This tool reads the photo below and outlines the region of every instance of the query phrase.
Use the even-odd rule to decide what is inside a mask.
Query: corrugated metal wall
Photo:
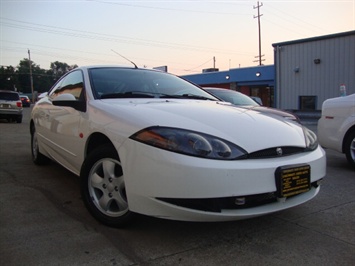
[[[336,37],[337,38],[322,39],[303,42],[285,43],[285,45],[279,44],[274,47],[275,51],[276,84],[277,104],[277,108],[299,110],[299,96],[316,96],[316,110],[320,110],[324,100],[340,96],[339,88],[341,84],[345,84],[347,89],[347,94],[351,94],[355,93],[355,31],[352,35]],[[315,63],[316,58],[320,60],[320,63]]]

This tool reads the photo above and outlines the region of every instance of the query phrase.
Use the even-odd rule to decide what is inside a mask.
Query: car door
[[[60,84],[50,92],[48,99],[50,103],[45,110],[46,114],[45,113],[46,126],[44,135],[48,137],[48,145],[51,146],[50,151],[53,158],[62,165],[75,173],[78,173],[80,168],[85,143],[80,133],[80,128],[83,112],[77,110],[68,106],[57,106],[52,103],[58,96],[65,94],[70,94],[74,96],[72,98],[78,101],[85,101],[85,92],[82,70],[78,70],[72,72],[65,76]]]

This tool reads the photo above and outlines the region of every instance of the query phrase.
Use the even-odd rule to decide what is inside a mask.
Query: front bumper
[[[14,111],[4,110],[0,110],[0,119],[15,119],[19,118],[23,116],[22,111],[23,110],[19,111]]]
[[[158,149],[129,139],[119,150],[119,154],[122,164],[125,177],[126,189],[129,206],[131,211],[161,218],[191,221],[223,221],[249,218],[282,210],[301,204],[315,197],[320,189],[316,183],[326,175],[326,162],[324,150],[319,146],[315,151],[282,157],[267,159],[254,159],[235,161],[227,161],[203,159],[174,153]],[[229,208],[213,210],[197,208],[178,203],[185,200],[200,200],[204,201],[227,198],[238,201],[239,198],[252,195],[276,193],[275,171],[279,166],[294,165],[307,164],[311,166],[311,183],[315,184],[309,191],[289,198],[282,198],[259,205],[243,208]]]

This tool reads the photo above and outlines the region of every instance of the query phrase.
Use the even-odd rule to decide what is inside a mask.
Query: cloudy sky
[[[30,50],[31,60],[42,68],[48,69],[51,62],[58,61],[71,65],[114,64],[130,64],[117,54],[120,54],[134,62],[139,66],[148,68],[167,65],[169,72],[180,75],[199,73],[205,68],[217,67],[221,70],[258,65],[257,58],[259,53],[258,36],[257,1],[241,1],[237,0],[223,1],[193,0],[155,1],[143,0],[139,1],[101,0],[50,0],[44,1],[36,0],[0,0],[0,65],[8,65],[17,66],[21,59],[28,58],[28,50]],[[268,65],[273,64],[273,43],[288,41],[355,30],[355,0],[314,1],[310,0],[260,0],[261,48],[263,64]]]

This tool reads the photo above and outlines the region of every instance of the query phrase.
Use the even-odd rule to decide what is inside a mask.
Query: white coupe
[[[324,150],[319,146],[315,134],[297,122],[257,111],[242,109],[229,103],[219,101],[204,90],[176,76],[163,72],[133,67],[103,66],[77,68],[63,76],[43,98],[37,102],[32,111],[30,124],[32,157],[35,164],[45,164],[51,159],[62,165],[80,177],[82,198],[89,212],[99,221],[110,226],[122,226],[130,222],[135,213],[143,214],[161,218],[190,221],[225,221],[243,219],[267,214],[293,207],[308,201],[318,194],[322,179],[326,173],[326,162]]]
[[[347,96],[328,99],[322,105],[322,115],[318,123],[318,133],[319,141],[322,146],[345,154],[348,161],[355,169],[355,94]]]

